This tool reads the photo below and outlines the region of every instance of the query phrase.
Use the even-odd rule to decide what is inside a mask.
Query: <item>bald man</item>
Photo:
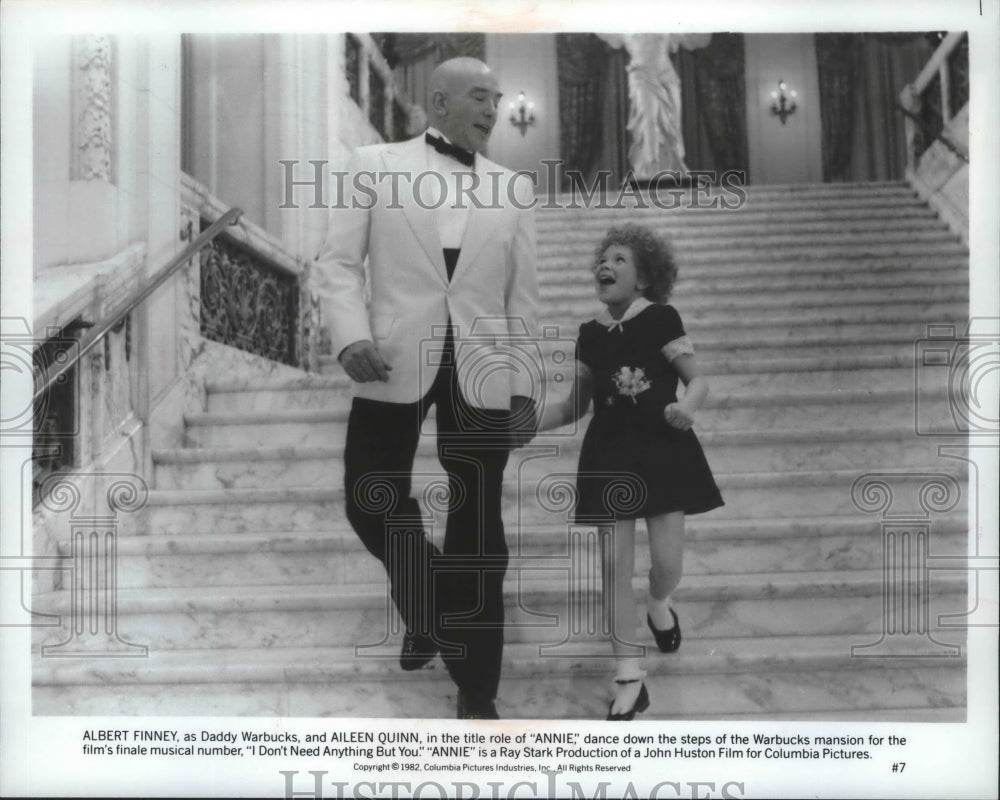
[[[522,359],[538,332],[533,188],[529,180],[488,161],[483,154],[496,120],[501,91],[488,66],[475,58],[458,58],[439,64],[430,81],[427,133],[409,141],[358,148],[351,159],[344,202],[332,210],[328,237],[316,266],[317,287],[335,350],[354,390],[344,455],[347,517],[368,550],[385,565],[392,600],[406,628],[399,663],[403,670],[420,669],[440,654],[457,687],[458,718],[498,718],[495,705],[503,653],[503,580],[509,556],[501,516],[503,474],[511,448],[525,444],[535,432],[535,387]],[[423,527],[421,507],[411,494],[412,470],[420,429],[431,406],[435,407],[438,458],[448,477],[447,523],[439,549]],[[370,303],[364,301],[366,257],[370,284]]]

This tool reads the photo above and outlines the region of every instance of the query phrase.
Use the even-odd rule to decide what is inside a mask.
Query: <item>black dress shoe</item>
[[[633,706],[625,712],[619,713],[613,713],[614,699],[609,705],[609,709],[607,721],[628,721],[632,720],[637,712],[642,712],[649,708],[650,702],[649,695],[644,683],[642,683],[639,693]],[[638,679],[632,680],[616,680],[615,683],[619,685],[623,685],[636,682]]]
[[[647,623],[654,636],[660,652],[668,653],[677,651],[681,643],[681,632],[677,615],[671,607],[670,612],[673,618],[674,626],[667,630],[660,630],[655,627],[649,614],[647,614]]]
[[[499,719],[493,699],[480,697],[460,689],[458,693],[457,706],[457,719]]]
[[[438,652],[438,648],[432,637],[418,634],[407,631],[404,636],[400,657],[400,667],[407,672],[419,669],[428,664]]]

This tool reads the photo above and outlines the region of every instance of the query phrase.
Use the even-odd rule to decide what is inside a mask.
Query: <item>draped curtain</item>
[[[673,58],[682,86],[682,125],[686,155],[685,160],[689,169],[718,171],[737,170],[748,172],[749,163],[746,112],[744,39],[742,34],[718,33],[713,35],[708,45],[694,50],[680,49]]]
[[[431,72],[440,62],[463,55],[485,60],[485,33],[388,33],[390,34],[371,34],[380,47],[389,65],[393,69],[397,84],[415,104],[425,108],[428,100],[428,85]]]
[[[905,85],[915,79],[933,52],[933,46],[925,34],[819,34],[815,35],[819,84],[824,182],[897,180],[904,177],[907,159],[903,115],[898,109],[898,97]]]
[[[556,34],[560,132],[560,152],[564,170],[581,172],[585,176],[590,176],[602,142],[602,80],[609,47],[594,34]]]
[[[851,153],[854,125],[855,95],[854,91],[860,69],[860,51],[858,35],[853,34],[830,33],[815,35],[815,41],[820,99],[823,176],[825,182],[850,180]]]
[[[600,83],[599,101],[601,134],[593,167],[593,171],[603,170],[612,173],[612,185],[622,182],[629,169],[627,123],[629,113],[628,100],[627,53],[622,49],[607,48]]]

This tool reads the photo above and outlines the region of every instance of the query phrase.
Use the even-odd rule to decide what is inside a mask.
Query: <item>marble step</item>
[[[649,226],[680,220],[723,228],[727,223],[736,224],[747,222],[762,224],[785,221],[791,223],[833,218],[845,223],[869,218],[869,214],[884,219],[888,228],[897,220],[923,215],[931,225],[935,223],[934,216],[926,216],[928,205],[917,196],[892,198],[856,196],[819,200],[790,198],[756,198],[734,208],[733,198],[715,195],[708,203],[673,202],[668,208],[658,208],[652,205],[630,204],[622,208],[586,208],[579,195],[575,205],[569,205],[556,213],[539,206],[536,211],[539,229],[545,232],[571,225],[592,229],[632,222]]]
[[[843,280],[850,280],[855,276],[891,274],[900,279],[900,285],[905,285],[907,276],[928,272],[942,274],[956,273],[968,275],[969,255],[963,252],[950,255],[917,253],[907,256],[886,256],[868,259],[836,259],[816,260],[807,258],[800,261],[775,262],[769,261],[747,262],[727,260],[680,265],[679,284],[691,279],[750,279],[763,277],[790,278],[819,275],[826,277],[843,276]],[[541,286],[579,281],[588,277],[589,260],[551,256],[538,263],[538,275]]]
[[[873,292],[894,292],[904,286],[908,288],[925,287],[932,290],[941,286],[964,287],[968,285],[968,273],[957,271],[950,272],[925,270],[909,272],[904,276],[891,273],[877,273],[861,275],[846,275],[842,273],[808,273],[783,277],[747,275],[729,278],[713,275],[709,277],[696,277],[686,276],[679,280],[671,297],[676,301],[705,298],[739,292],[746,293],[780,294],[810,291],[824,294],[829,291],[849,289],[857,291],[863,289]],[[574,283],[544,284],[540,287],[540,299],[545,302],[581,297],[594,299],[595,288],[588,272],[581,271]]]
[[[778,252],[784,248],[802,248],[808,246],[835,248],[839,247],[860,248],[919,243],[933,246],[949,245],[952,251],[963,249],[960,242],[944,224],[926,225],[914,228],[903,226],[880,226],[851,232],[842,230],[840,225],[814,226],[799,230],[791,225],[787,228],[750,225],[731,231],[729,225],[721,224],[690,233],[688,227],[678,220],[676,225],[658,224],[652,227],[667,237],[680,258],[686,253],[705,250],[712,252],[737,250],[749,252],[767,250]],[[537,240],[539,256],[543,257],[558,250],[570,255],[586,251],[593,252],[594,245],[592,228],[548,232]]]
[[[854,386],[862,387],[873,399],[914,397],[915,371],[900,359],[888,355],[862,358],[810,360],[804,359],[775,359],[761,360],[750,365],[735,363],[733,371],[712,373],[701,366],[703,374],[711,376],[711,400],[732,397],[739,401],[752,396],[778,397],[805,395],[818,398],[852,392]],[[338,364],[328,362],[320,366],[326,371],[314,375],[321,383],[307,395],[286,396],[279,390],[269,390],[260,401],[229,397],[219,411],[233,410],[242,411],[246,404],[281,408],[337,412],[349,410],[351,399],[351,382]],[[561,399],[568,391],[569,369],[564,373],[549,372],[552,381],[540,387],[540,391]],[[947,376],[931,380],[930,390],[939,391]],[[236,395],[244,392],[239,388],[225,388],[225,394]],[[844,370],[853,371],[850,384],[845,384]],[[220,386],[229,387],[233,384],[220,382]],[[912,408],[913,403],[910,399],[906,408]],[[190,415],[192,419],[197,419],[197,412]]]
[[[700,362],[700,372],[709,378],[711,396],[788,393],[793,394],[804,392],[835,395],[849,387],[864,387],[872,393],[913,391],[917,380],[924,382],[925,372],[921,371],[919,379],[913,367],[915,356],[912,347],[893,354],[880,353],[875,355],[814,358],[740,358],[735,356],[712,363]],[[553,392],[560,398],[567,393],[573,368],[568,364],[564,370],[547,369],[548,382],[539,387],[539,396]],[[321,368],[332,372],[331,377],[340,380],[347,404],[350,390],[349,380],[339,366],[328,362]],[[928,379],[936,391],[948,376],[935,374]]]
[[[864,423],[870,425],[891,425],[916,419],[916,395],[911,377],[908,385],[897,388],[863,389],[839,387],[829,391],[803,391],[748,393],[721,393],[716,382],[698,415],[698,425],[705,430],[768,428],[782,426],[790,428],[828,428]],[[247,423],[270,422],[275,414],[302,411],[316,414],[303,420],[318,425],[334,426],[339,425],[343,436],[351,405],[343,382],[323,376],[317,378],[309,389],[303,389],[299,380],[271,379],[255,382],[252,389],[245,381],[234,379],[209,383],[207,397],[208,414],[254,414]],[[920,409],[928,418],[946,421],[950,416],[949,396],[945,387],[921,390]],[[431,406],[423,430],[433,433],[436,409]],[[553,390],[552,398],[561,399],[566,392]],[[586,424],[587,416],[579,424]]]
[[[818,368],[837,358],[849,357],[856,360],[859,366],[870,362],[896,365],[915,364],[919,357],[920,330],[888,331],[867,336],[845,333],[836,337],[804,330],[798,338],[765,340],[737,337],[716,339],[692,335],[700,366],[705,374],[727,375],[719,365],[739,359],[743,366],[730,368],[728,375],[759,371],[780,371],[783,364],[793,372],[816,371],[802,368],[812,365]],[[240,381],[217,381],[209,384],[206,394],[207,413],[216,415],[256,410],[259,414],[269,410],[345,412],[349,405],[344,396],[349,387],[346,376],[341,369],[342,380],[335,375],[324,375],[306,385],[298,380],[278,382],[256,382],[246,386]],[[560,396],[567,394],[575,372],[575,343],[560,338],[541,345],[533,359],[544,380],[551,382],[546,390]],[[934,380],[937,374],[924,371],[926,378],[921,385],[921,391],[944,387],[947,376]],[[206,423],[200,412],[188,415],[188,424],[196,426]],[[726,395],[712,390],[707,408],[711,408]],[[741,405],[754,402],[752,396],[737,397]],[[328,360],[324,367],[340,370],[340,365]]]
[[[158,651],[197,648],[235,649],[269,647],[329,646],[347,642],[361,646],[375,658],[394,658],[399,649],[386,641],[402,633],[384,578],[366,583],[339,584],[330,578],[319,585],[285,581],[281,584],[123,589],[116,591],[117,631],[122,640]],[[688,575],[672,596],[685,639],[795,635],[805,631],[818,634],[858,634],[861,642],[882,631],[885,625],[882,569],[837,571]],[[555,646],[565,642],[568,636],[588,642],[604,640],[599,575],[574,575],[568,559],[544,559],[549,567],[541,568],[537,557],[509,567],[505,584],[505,642]],[[935,571],[922,600],[927,603],[926,622],[929,630],[940,630],[950,616],[968,609],[966,573]],[[70,592],[62,591],[36,596],[34,611],[57,617],[62,623],[33,630],[35,645],[57,646],[71,637]],[[637,609],[635,643],[649,645],[653,640],[641,609]],[[634,578],[636,603],[644,603],[647,579]]]
[[[740,309],[735,316],[731,310],[718,308],[697,298],[690,298],[677,304],[687,331],[701,341],[706,338],[722,342],[727,338],[734,342],[796,339],[811,336],[835,336],[847,331],[860,337],[868,327],[874,332],[884,331],[895,332],[901,327],[913,333],[915,341],[926,337],[927,324],[952,324],[960,336],[964,332],[968,316],[968,296],[963,287],[953,298],[926,298],[897,300],[895,296],[884,298],[882,304],[859,301],[840,306],[819,302],[819,295],[797,308],[771,305],[766,297],[755,298],[755,306]],[[569,302],[546,301],[540,308],[540,324],[547,329],[555,326],[557,339],[551,346],[563,347],[576,340],[580,324],[594,318],[603,306],[595,299],[582,298]],[[320,356],[320,363],[326,368],[339,368],[335,354]],[[539,344],[543,351],[549,347],[544,338]]]
[[[778,425],[789,430],[809,430],[891,424],[898,427],[915,421],[918,404],[917,393],[913,385],[885,385],[862,389],[838,387],[830,390],[745,393],[724,391],[725,381],[712,379],[712,389],[697,416],[696,431],[706,431],[767,429]],[[256,392],[234,390],[209,394],[209,407],[218,409],[187,415],[187,424],[193,428],[244,428],[261,443],[276,446],[334,446],[342,443],[351,404],[339,385],[326,389],[316,389],[307,402],[295,389],[283,389],[283,382],[274,382],[271,390]],[[920,386],[919,405],[922,419],[939,419],[941,429],[950,421],[950,394],[944,381],[926,381]],[[155,463],[209,460],[199,455],[182,456],[176,451],[157,451],[153,457]],[[567,385],[546,387],[545,402],[562,402],[569,395]],[[279,425],[290,436],[272,441],[255,431]],[[430,406],[421,431],[432,435],[435,430],[436,407]],[[581,429],[589,424],[589,412],[575,424]]]
[[[628,221],[650,224],[660,219],[673,217],[704,218],[720,224],[726,220],[737,221],[743,218],[760,219],[796,220],[824,212],[839,212],[847,218],[862,218],[867,211],[894,212],[899,216],[928,209],[927,203],[910,190],[868,193],[863,191],[817,194],[747,194],[744,200],[731,192],[713,191],[707,197],[704,193],[696,197],[690,192],[662,191],[656,195],[622,196],[614,188],[610,193],[589,197],[582,191],[565,195],[561,201],[544,200],[535,207],[540,227],[578,222],[582,225],[617,224]]]
[[[740,238],[729,239],[722,237],[712,240],[711,245],[679,241],[674,248],[678,263],[682,268],[689,264],[740,259],[745,261],[764,260],[771,262],[797,261],[807,258],[861,258],[888,255],[908,255],[922,253],[933,253],[943,255],[957,255],[967,251],[957,238],[940,236],[924,240],[904,232],[898,235],[860,236],[845,239],[837,236],[781,237],[781,241],[757,241]],[[589,263],[599,237],[581,237],[574,243],[538,241],[537,252],[540,261],[555,256],[565,259],[583,259],[582,263]]]
[[[414,718],[454,718],[456,691],[439,660],[419,672],[403,674],[390,659],[358,662],[351,647],[265,648],[234,652],[195,650],[156,652],[141,660],[107,660],[98,667],[91,660],[36,661],[32,709],[38,715],[120,715]],[[678,719],[841,719],[873,721],[965,721],[966,658],[910,657],[850,658],[850,648],[858,642],[854,636],[793,636],[742,640],[708,639],[686,643],[677,654],[648,657],[646,666],[651,705],[637,720]],[[600,645],[573,658],[539,660],[535,646],[507,645],[497,706],[503,719],[605,719],[610,693],[611,665]],[[888,652],[909,652],[896,644]]]
[[[198,437],[207,440],[206,446],[154,452],[155,484],[158,489],[184,489],[325,486],[339,485],[343,479],[343,446],[345,426],[343,422],[285,422],[289,415],[275,411],[268,421],[198,427]],[[917,437],[912,421],[868,427],[856,424],[841,428],[734,430],[713,430],[700,424],[695,427],[713,470],[723,472],[746,472],[755,470],[832,469],[860,468],[871,463],[920,464],[935,461],[939,437]],[[587,421],[582,419],[577,425],[538,435],[527,453],[551,446],[552,456],[533,459],[521,473],[523,477],[537,479],[551,471],[575,469]],[[413,469],[418,472],[439,471],[435,435],[429,432],[421,436]],[[514,452],[507,470],[511,477],[520,467],[521,454]]]
[[[892,217],[859,215],[852,218],[819,216],[802,219],[785,219],[763,214],[743,214],[722,219],[674,214],[667,214],[644,222],[644,226],[669,240],[677,251],[690,251],[706,245],[716,248],[723,243],[729,245],[736,240],[742,240],[755,247],[780,236],[779,246],[786,246],[794,236],[802,243],[818,238],[828,242],[838,234],[859,241],[899,241],[905,233],[914,234],[914,240],[929,241],[954,241],[954,236],[941,220],[914,215]],[[616,225],[603,220],[583,221],[566,220],[557,225],[539,226],[537,243],[549,246],[564,244],[574,252],[583,247],[596,248],[607,229]],[[877,239],[883,233],[890,233],[893,238]]]
[[[588,221],[610,219],[656,217],[668,214],[702,215],[716,218],[760,212],[790,216],[823,210],[836,209],[857,215],[864,209],[873,207],[891,209],[927,208],[927,204],[909,187],[878,189],[856,187],[840,190],[760,191],[761,187],[741,187],[746,197],[742,203],[736,193],[738,189],[700,191],[697,197],[692,190],[678,192],[664,186],[654,197],[647,193],[620,193],[618,187],[610,186],[604,196],[598,194],[588,201],[586,193],[578,189],[541,202],[537,206],[537,215],[544,224],[563,218],[577,218]]]
[[[870,197],[887,196],[893,197],[904,196],[916,196],[906,180],[891,181],[854,182],[832,183],[823,182],[776,184],[757,184],[739,187],[749,196],[764,198],[773,197],[806,197],[815,196],[819,197],[852,196]],[[568,191],[560,191],[551,195],[553,199],[563,203],[573,195]],[[721,188],[709,186],[708,190],[715,192],[722,192]],[[617,191],[618,187],[609,180],[607,184]],[[734,189],[730,186],[725,190],[730,193]],[[699,188],[699,192],[704,192],[706,188]],[[693,188],[685,191],[693,192]]]
[[[293,584],[331,582],[339,584],[378,582],[386,577],[382,565],[368,553],[352,529],[340,527],[317,531],[287,532],[250,532],[127,536],[118,538],[118,585],[122,588]],[[866,569],[883,559],[883,545],[879,522],[858,515],[754,521],[734,520],[717,521],[695,517],[687,519],[684,570],[686,576],[720,573],[752,573]],[[525,556],[566,557],[571,551],[569,529],[557,526],[517,528],[510,525],[505,533],[514,566]],[[966,519],[952,515],[934,520],[929,537],[929,551],[934,555],[966,553]],[[637,524],[636,574],[643,577],[650,567],[644,522]],[[59,552],[69,555],[65,545]]]
[[[210,379],[205,382],[205,410],[210,413],[286,410],[310,410],[336,412],[345,418],[350,405],[350,381],[334,360],[324,357],[320,358],[327,368],[337,370],[338,374],[309,373],[300,378],[243,377]]]
[[[804,233],[840,230],[849,233],[853,232],[910,229],[947,230],[946,226],[929,207],[913,205],[877,205],[859,213],[856,209],[837,203],[826,209],[807,208],[783,215],[750,206],[722,214],[705,213],[705,209],[683,207],[663,211],[658,214],[638,212],[630,217],[644,216],[643,224],[662,232],[679,230],[686,236],[697,236],[719,231],[746,233],[750,235],[796,232]],[[615,210],[590,214],[581,209],[566,209],[561,216],[539,212],[536,217],[539,235],[546,239],[579,231],[584,226],[597,227],[602,223],[616,224],[628,218]]]
[[[936,437],[917,437],[912,426],[898,425],[890,427],[852,427],[821,429],[704,430],[697,432],[713,472],[725,474],[761,471],[787,472],[798,469],[815,470],[865,470],[876,464],[923,465],[936,463],[938,446],[944,441]],[[531,443],[538,448],[553,443],[556,453],[548,458],[537,458],[527,462],[520,470],[522,479],[537,480],[556,470],[575,470],[583,437],[577,433],[571,436],[539,436]],[[418,450],[418,466],[420,453],[427,453],[427,465],[434,456],[433,440],[429,436],[427,443]],[[948,443],[965,446],[965,435],[955,435]],[[508,474],[519,468],[515,452]]]
[[[908,354],[912,362],[917,359],[919,343],[926,339],[927,326],[919,323],[874,324],[774,327],[749,329],[743,335],[723,334],[708,330],[700,333],[696,310],[691,323],[685,322],[685,329],[693,341],[700,365],[711,372],[718,372],[712,363],[728,356],[737,356],[744,362],[750,358],[772,360],[785,358],[796,359],[851,355]],[[536,369],[566,376],[574,358],[579,325],[571,322],[558,325],[549,339],[512,344]],[[341,367],[334,356],[321,356],[320,363],[326,374],[334,374]],[[596,312],[595,303],[577,301],[582,313],[573,314],[579,319],[591,318]],[[964,327],[959,323],[952,323],[957,331]],[[581,310],[588,306],[590,314]],[[678,305],[687,310],[690,306]]]
[[[885,224],[885,220],[876,220],[874,225],[864,220],[853,226],[848,221],[793,223],[786,224],[782,221],[741,223],[731,219],[724,224],[693,226],[676,216],[647,226],[669,241],[678,257],[683,260],[683,254],[706,249],[710,252],[738,249],[754,252],[770,247],[776,251],[786,247],[800,247],[811,244],[818,247],[858,246],[877,246],[900,243],[950,244],[954,253],[964,249],[944,223],[918,220],[915,224]],[[580,226],[546,230],[538,239],[539,253],[543,258],[560,249],[570,256],[595,248],[604,231],[595,224],[592,228]]]
[[[891,290],[878,291],[850,288],[832,288],[823,292],[807,291],[791,291],[780,294],[721,292],[713,296],[703,295],[679,299],[675,306],[685,320],[694,313],[707,313],[714,316],[726,313],[747,313],[782,312],[789,308],[804,309],[825,309],[827,313],[835,313],[840,307],[875,306],[920,303],[927,304],[968,302],[968,287],[962,283],[944,285],[937,287],[904,286]],[[583,321],[592,317],[595,304],[594,299],[583,297],[575,302],[571,299],[548,299],[543,306],[542,320],[569,316]],[[918,319],[935,319],[929,307]]]
[[[701,373],[709,379],[710,395],[720,397],[758,393],[772,395],[779,393],[797,394],[803,392],[836,394],[848,387],[863,387],[874,393],[908,389],[912,392],[927,390],[941,391],[949,376],[914,368],[915,354],[913,348],[899,347],[895,353],[857,354],[816,358],[796,357],[772,358],[740,357],[738,353],[730,354],[728,358],[713,361],[701,360],[699,366]],[[535,396],[563,398],[568,392],[576,369],[569,361],[558,368],[550,367],[545,370],[546,381],[539,386]]]
[[[147,511],[147,529],[154,534],[279,530],[288,531],[321,530],[344,521],[342,486],[327,488],[291,488],[192,490],[151,490]],[[860,469],[731,474],[716,473],[716,479],[727,505],[711,512],[711,519],[752,519],[853,513],[851,487],[857,478],[870,472],[902,473],[896,480],[908,497],[927,481],[922,473],[950,473],[962,487],[967,479],[956,459],[939,459],[932,469],[925,467],[921,473],[894,463],[873,464]],[[531,482],[520,490],[515,480],[505,480],[502,502],[503,519],[508,526],[565,524],[572,509],[575,469],[546,477],[540,487]],[[441,468],[414,476],[412,495],[423,503],[427,516],[443,515],[441,492],[446,479]],[[957,504],[955,510],[965,507],[964,491]]]

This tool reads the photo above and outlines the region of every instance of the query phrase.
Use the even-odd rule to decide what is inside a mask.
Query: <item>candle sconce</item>
[[[510,120],[511,124],[519,129],[522,137],[525,135],[527,127],[535,124],[535,117],[533,111],[535,102],[527,101],[524,91],[521,91],[518,96],[517,101],[510,103]]]
[[[785,125],[787,118],[795,112],[797,107],[796,101],[797,93],[795,90],[789,88],[784,80],[778,80],[778,90],[771,92],[772,103],[770,109],[772,114],[780,118],[782,125]]]

